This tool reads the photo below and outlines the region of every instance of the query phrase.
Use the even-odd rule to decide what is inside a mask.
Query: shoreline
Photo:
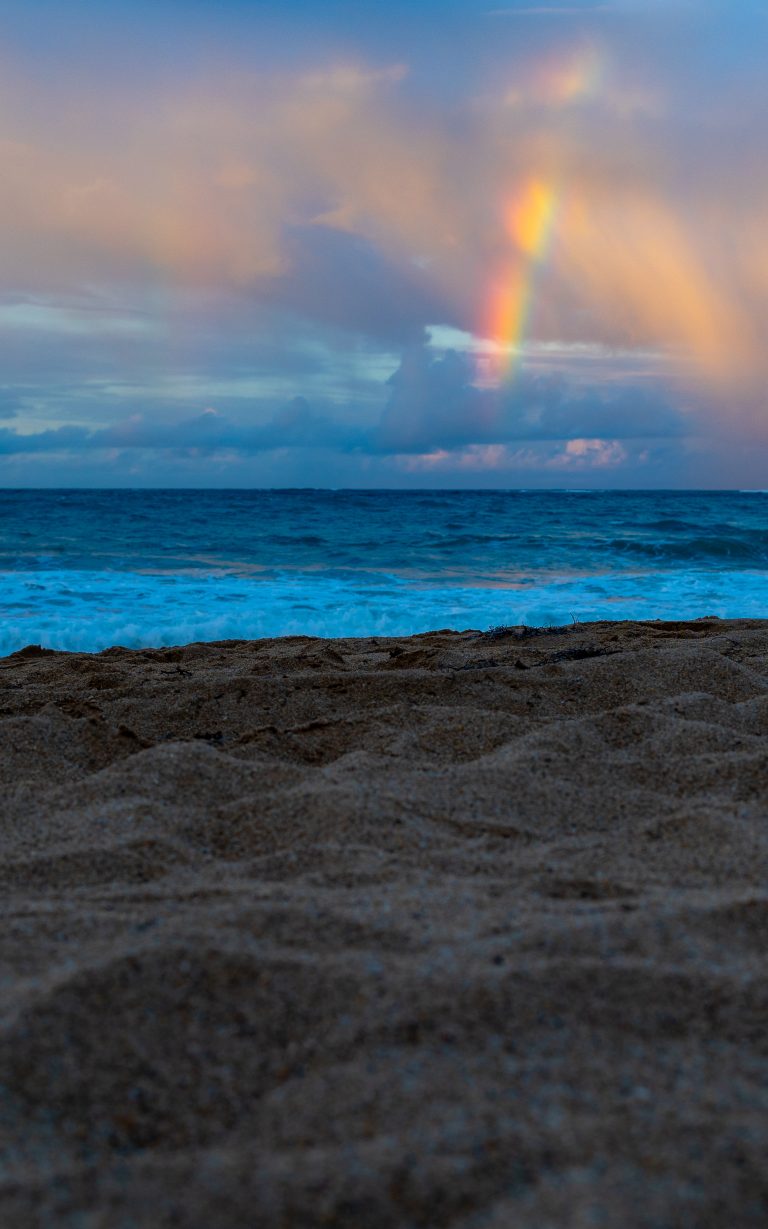
[[[763,1225],[768,1211],[768,1061],[764,1025],[768,1010],[768,620],[701,619],[672,622],[613,621],[554,628],[325,639],[299,637],[74,654],[29,647],[0,660],[0,876],[7,903],[0,996],[0,1136],[4,1157],[0,1213],[8,1224],[136,1223],[237,1229],[257,1223],[392,1229],[401,1225],[536,1229],[542,1226]]]
[[[58,648],[33,641],[0,656],[0,663],[10,660],[52,655],[98,657],[110,654],[141,654],[183,651],[201,648],[222,649],[237,649],[247,646],[260,646],[303,641],[333,644],[337,642],[354,645],[396,643],[439,636],[472,637],[482,641],[493,640],[525,641],[546,635],[586,634],[591,630],[602,632],[618,628],[630,630],[662,629],[670,633],[695,633],[727,628],[747,629],[768,626],[768,614],[763,618],[747,616],[738,618],[722,617],[713,613],[672,618],[638,619],[581,619],[573,615],[570,621],[560,624],[505,624],[483,628],[437,627],[418,632],[400,633],[379,632],[326,635],[293,632],[272,636],[236,637],[183,641],[178,643],[130,645],[117,642],[98,649]]]

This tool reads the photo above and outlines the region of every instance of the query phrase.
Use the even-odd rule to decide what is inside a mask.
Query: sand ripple
[[[761,623],[702,620],[684,624],[600,624],[541,634],[438,633],[404,640],[230,642],[168,650],[72,655],[26,650],[0,662],[0,880],[7,908],[0,938],[0,1221],[11,1226],[291,1227],[507,1229],[761,1226],[768,1222],[768,961],[768,629]]]

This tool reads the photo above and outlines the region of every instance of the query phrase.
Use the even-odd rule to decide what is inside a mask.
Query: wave
[[[613,539],[607,543],[608,549],[618,555],[647,560],[656,563],[714,565],[719,565],[736,562],[744,566],[764,567],[768,562],[768,533],[758,531],[740,536],[702,535],[682,540],[648,541],[625,538]]]
[[[252,639],[297,634],[325,637],[413,634],[441,628],[482,630],[494,625],[541,625],[605,619],[681,619],[713,614],[722,617],[765,617],[768,613],[768,574],[752,571],[714,572],[697,569],[611,573],[588,576],[562,575],[512,588],[469,586],[418,586],[395,576],[345,576],[298,572],[267,577],[163,575],[85,571],[6,573],[0,598],[0,656],[34,643],[48,648],[75,651],[99,651],[114,645],[136,648],[228,639]]]

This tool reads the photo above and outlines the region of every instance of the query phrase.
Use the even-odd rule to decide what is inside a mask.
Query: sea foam
[[[0,602],[0,654],[9,654],[30,643],[70,651],[97,651],[116,645],[135,648],[227,639],[248,639],[298,634],[323,637],[415,634],[437,628],[484,629],[499,625],[542,625],[606,619],[675,619],[713,614],[722,617],[762,617],[768,608],[768,576],[755,572],[716,573],[687,571],[561,578],[517,587],[421,586],[391,575],[342,578],[313,573],[276,575],[264,579],[223,574],[165,575],[86,571],[11,572],[3,575]]]
[[[0,491],[0,653],[8,654],[30,643],[66,650],[99,650],[112,646],[160,646],[204,640],[257,638],[299,634],[319,636],[405,635],[441,628],[465,629],[517,624],[542,625],[606,619],[677,619],[711,615],[734,618],[768,616],[768,503],[765,496],[738,492],[330,491]]]

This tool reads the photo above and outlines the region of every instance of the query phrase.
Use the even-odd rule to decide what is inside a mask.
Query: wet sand
[[[1,850],[0,1223],[12,1227],[255,1229],[261,1227],[547,1229],[765,1226],[768,1215],[768,623],[704,620],[678,624],[591,624],[543,633],[437,633],[413,638],[322,641],[302,638],[83,655],[26,650],[0,661]]]

